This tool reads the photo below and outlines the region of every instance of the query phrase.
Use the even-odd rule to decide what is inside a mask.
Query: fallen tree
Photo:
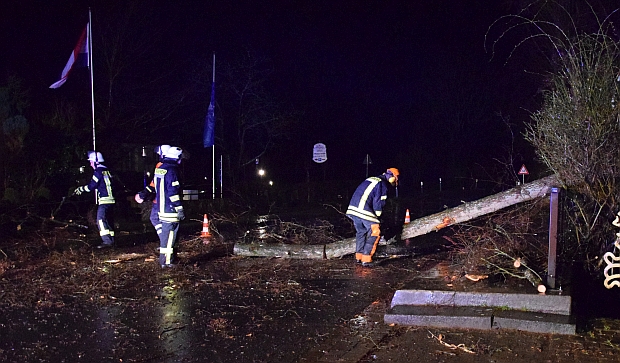
[[[259,244],[255,243],[243,244],[234,244],[234,255],[257,257],[278,257],[289,258],[312,259],[325,259],[338,258],[355,252],[355,238],[348,238],[343,240],[328,244],[320,245],[275,244]]]
[[[475,201],[470,202],[424,217],[414,220],[404,226],[401,236],[401,241],[442,229],[450,225],[467,221],[516,204],[543,197],[550,192],[551,187],[559,185],[556,176],[552,175]],[[234,254],[242,256],[255,257],[271,257],[313,259],[325,259],[338,258],[355,252],[355,238],[349,238],[337,242],[321,245],[264,244],[234,244]]]
[[[444,228],[449,225],[464,222],[496,211],[516,204],[542,197],[550,193],[550,188],[559,185],[555,174],[541,179],[474,201],[465,203],[453,208],[447,209],[438,213],[417,219],[404,226],[401,238],[402,240],[418,236]]]

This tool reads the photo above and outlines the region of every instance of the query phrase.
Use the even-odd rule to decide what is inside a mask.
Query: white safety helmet
[[[163,157],[177,160],[181,157],[182,153],[183,152],[181,148],[174,146],[170,146],[168,149],[163,152]]]
[[[165,145],[160,145],[156,147],[155,148],[154,152],[160,156],[160,157],[164,155],[165,153],[171,146],[169,145],[163,144]]]
[[[89,161],[93,162],[100,163],[104,161],[104,159],[101,153],[99,152],[94,151],[90,151],[87,153],[88,159]]]

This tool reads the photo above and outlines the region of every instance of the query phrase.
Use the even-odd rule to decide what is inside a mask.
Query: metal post
[[[309,168],[306,169],[307,177],[307,203],[310,203],[310,177]]]
[[[88,32],[87,36],[88,56],[88,62],[90,70],[91,99],[92,125],[93,151],[97,151],[96,146],[95,114],[94,93],[93,63],[93,52],[92,39],[93,41],[92,32],[92,20],[91,11],[89,7],[89,20],[87,32]]]
[[[551,188],[550,201],[550,211],[549,234],[549,241],[548,264],[547,284],[551,289],[555,289],[556,279],[556,266],[557,244],[558,218],[558,200],[559,188],[553,187],[555,188]]]
[[[146,188],[148,181],[148,171],[146,161],[146,153],[144,145],[142,148],[142,156],[143,176],[143,187]]]
[[[215,156],[215,142],[212,146],[212,199],[215,200],[216,192],[216,185],[215,170],[216,168],[215,163],[216,165]],[[213,53],[212,75],[212,79],[213,85],[215,84],[215,53]],[[212,91],[213,93],[215,85],[213,87]],[[215,105],[213,105],[214,109]]]

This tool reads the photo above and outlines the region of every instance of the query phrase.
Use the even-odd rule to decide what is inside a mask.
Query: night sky
[[[530,111],[536,108],[542,78],[525,71],[536,67],[527,51],[517,52],[508,60],[507,53],[515,44],[515,37],[502,43],[493,58],[485,49],[485,35],[493,21],[513,10],[496,0],[372,1],[150,1],[144,22],[129,21],[125,26],[142,27],[136,46],[157,46],[158,55],[143,62],[140,73],[132,74],[137,82],[162,78],[162,90],[176,82],[182,88],[197,67],[209,68],[212,52],[216,53],[218,66],[234,62],[245,52],[268,59],[272,70],[267,87],[278,101],[299,113],[299,122],[289,136],[263,157],[279,177],[304,180],[307,169],[323,168],[323,173],[355,179],[365,177],[364,159],[367,153],[372,160],[371,173],[379,173],[388,167],[399,167],[411,186],[423,179],[473,177],[477,166],[488,167],[505,156],[512,144],[511,135],[500,114],[515,127],[518,163],[534,164],[533,153],[519,135]],[[101,27],[118,27],[123,21],[104,23],[101,19],[130,5],[113,6],[114,1],[6,0],[0,4],[0,42],[3,52],[0,62],[2,76],[19,75],[31,89],[31,108],[41,107],[70,92],[90,92],[77,76],[57,91],[47,88],[56,80],[88,18],[88,6],[92,8],[95,39],[93,54],[97,58],[97,33],[106,33]],[[202,158],[201,134],[210,90],[206,84],[182,110],[169,116],[186,124],[146,140],[136,137],[136,142],[177,143]],[[327,144],[328,162],[320,167],[311,161],[313,144],[318,142]],[[499,34],[496,30],[489,33],[491,40]]]

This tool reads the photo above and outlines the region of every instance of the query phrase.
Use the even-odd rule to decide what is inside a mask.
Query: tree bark
[[[304,245],[282,244],[234,244],[234,255],[256,257],[277,257],[288,258],[311,259],[327,259],[338,258],[354,252],[355,248],[355,238],[350,238],[325,245]]]
[[[557,177],[553,175],[478,200],[460,205],[429,216],[419,218],[404,226],[401,236],[401,240],[411,238],[433,232],[450,225],[467,221],[516,204],[543,197],[550,192],[551,187],[558,185]],[[271,257],[313,259],[325,259],[338,258],[355,252],[355,237],[324,245],[257,244],[234,244],[234,255],[254,257]]]
[[[401,236],[402,240],[422,235],[434,231],[436,231],[449,225],[464,222],[496,211],[516,204],[542,197],[550,193],[551,187],[558,185],[557,177],[554,175],[549,176],[478,200],[470,202],[424,217],[415,220],[404,226]]]

